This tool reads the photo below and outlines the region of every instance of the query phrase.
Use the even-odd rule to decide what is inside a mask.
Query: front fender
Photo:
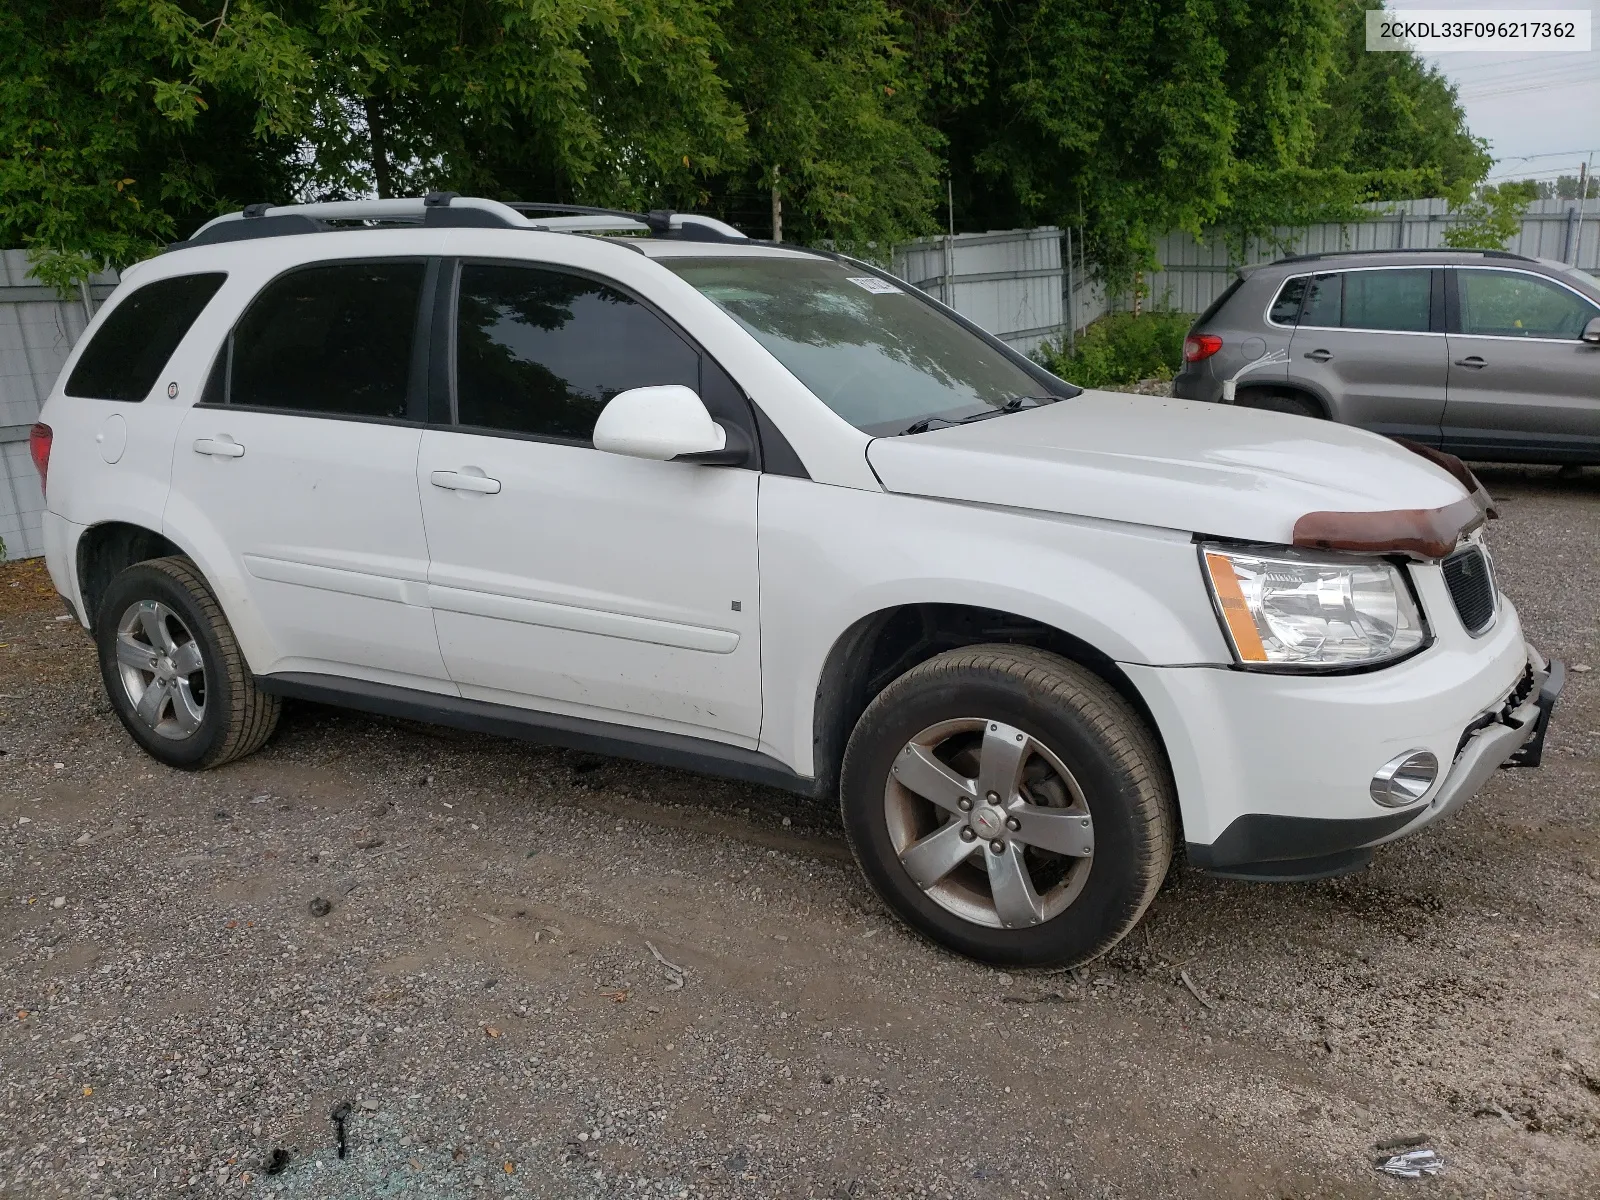
[[[814,775],[813,726],[817,691],[829,653],[849,628],[872,614],[906,605],[947,604],[997,610],[1058,629],[1118,662],[1152,665],[1223,664],[1231,661],[1206,593],[1189,533],[825,486],[783,477],[763,476],[760,505],[763,677],[762,749],[805,775]]]

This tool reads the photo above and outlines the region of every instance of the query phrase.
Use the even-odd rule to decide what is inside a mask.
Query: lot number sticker
[[[873,294],[903,294],[901,289],[890,283],[877,277],[848,277],[848,281]]]

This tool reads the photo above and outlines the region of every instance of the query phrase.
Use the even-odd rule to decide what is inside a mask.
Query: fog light
[[[1438,759],[1430,751],[1418,750],[1398,756],[1387,763],[1375,773],[1369,786],[1369,793],[1375,802],[1386,807],[1400,808],[1418,801],[1428,792],[1438,775]]]

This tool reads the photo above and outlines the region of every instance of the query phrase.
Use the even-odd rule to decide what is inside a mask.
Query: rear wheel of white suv
[[[841,806],[847,836],[864,873],[886,903],[921,934],[961,954],[1000,965],[1071,966],[1101,955],[1133,928],[1159,889],[1171,860],[1176,832],[1174,790],[1166,760],[1150,731],[1126,700],[1091,671],[1056,655],[1028,647],[985,645],[951,651],[921,664],[890,684],[866,709],[847,746],[841,780]]]
[[[94,631],[104,684],[117,715],[138,744],[159,761],[182,770],[216,767],[257,750],[271,735],[279,718],[280,700],[258,690],[219,603],[190,559],[172,556],[140,563],[124,570],[111,582],[99,607]]]

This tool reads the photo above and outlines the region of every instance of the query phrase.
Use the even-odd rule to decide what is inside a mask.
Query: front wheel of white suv
[[[1123,697],[1088,669],[1039,649],[1006,645],[980,645],[940,654],[896,679],[867,706],[847,745],[841,779],[841,806],[846,835],[865,875],[887,904],[921,934],[962,955],[1005,966],[1067,966],[1089,961],[1115,945],[1140,919],[1166,876],[1176,837],[1174,789],[1165,756],[1147,726]]]
[[[103,679],[109,699],[126,729],[145,751],[169,767],[194,770],[215,767],[254,752],[272,735],[280,713],[280,699],[259,691],[218,602],[192,561],[181,556],[141,562],[122,571],[111,582],[99,606],[94,630]]]

